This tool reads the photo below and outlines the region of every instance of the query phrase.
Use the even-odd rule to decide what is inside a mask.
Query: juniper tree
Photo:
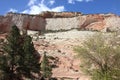
[[[42,77],[45,79],[46,78],[50,79],[48,78],[50,78],[52,74],[51,70],[52,71],[51,65],[49,63],[48,56],[46,56],[46,52],[45,51],[41,64]]]

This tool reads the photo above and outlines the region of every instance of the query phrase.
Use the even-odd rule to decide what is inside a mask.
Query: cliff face
[[[52,12],[47,11],[43,12],[39,15],[45,18],[68,18],[75,17],[81,15],[81,13],[79,12]]]
[[[11,23],[10,22],[12,18],[13,17],[0,16],[0,32],[6,32],[10,30],[10,27],[9,27]]]
[[[17,27],[21,30],[25,29],[30,30],[44,30],[45,28],[46,23],[45,19],[39,16],[35,15],[31,15],[21,14],[9,13],[5,16],[1,16],[0,19],[0,30],[1,32],[5,32],[9,31],[12,25],[14,25],[19,26]]]
[[[73,12],[44,12],[38,15],[33,15],[21,14],[13,13],[9,13],[4,16],[0,16],[0,32],[8,32],[10,29],[12,25],[17,25],[20,30],[26,29],[29,30],[38,30],[36,31],[45,30],[66,30],[75,28],[80,29],[86,30],[90,30],[107,31],[105,30],[111,31],[115,31],[120,30],[120,17],[113,14],[98,14],[82,15],[81,13]]]
[[[78,19],[80,19],[78,17],[75,17],[71,18],[46,18],[46,24],[47,22],[46,26],[46,30],[68,30],[74,28],[78,28],[79,24],[80,23]]]

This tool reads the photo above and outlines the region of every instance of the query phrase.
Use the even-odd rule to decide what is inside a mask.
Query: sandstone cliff
[[[0,16],[0,32],[8,32],[10,29],[12,25],[17,25],[20,30],[26,29],[27,30],[41,31],[42,30],[67,30],[75,28],[84,30],[89,30],[106,31],[116,31],[120,30],[120,17],[113,14],[87,14],[87,15],[79,13],[80,12],[43,12],[43,13],[36,15],[21,14],[15,13],[8,13],[4,16]]]
[[[45,28],[46,23],[45,19],[37,15],[33,15],[21,14],[11,13],[6,14],[5,16],[1,16],[0,19],[0,30],[1,32],[5,32],[9,31],[12,25],[17,25],[20,30],[26,29],[29,30],[44,30]]]

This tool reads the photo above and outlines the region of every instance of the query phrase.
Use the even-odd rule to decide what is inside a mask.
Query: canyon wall
[[[8,32],[10,30],[11,26],[15,25],[21,30],[25,29],[30,30],[44,30],[45,28],[46,23],[45,19],[39,16],[35,15],[20,14],[13,13],[9,13],[4,16],[1,16],[0,19],[0,32]]]
[[[82,30],[89,30],[106,31],[116,31],[120,30],[120,17],[113,14],[92,14],[84,15],[80,13],[76,12],[43,12],[43,13],[36,15],[21,14],[15,13],[9,13],[4,16],[0,16],[0,32],[8,32],[10,29],[12,25],[17,25],[20,30],[26,29],[27,30],[41,31],[44,30],[67,30],[75,28]]]
[[[116,16],[117,17],[113,16],[112,16],[107,18],[106,17],[105,21],[107,29],[107,31],[113,31],[111,32],[116,31],[120,31],[120,17]]]
[[[75,17],[71,18],[50,18],[46,19],[47,25],[46,26],[46,30],[68,30],[74,28],[78,28],[79,26],[79,24],[78,17]]]

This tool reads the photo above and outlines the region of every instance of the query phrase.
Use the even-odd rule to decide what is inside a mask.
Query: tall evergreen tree
[[[16,77],[16,72],[15,74],[16,70],[16,69],[18,65],[17,63],[20,57],[21,56],[18,56],[20,50],[19,41],[20,37],[20,33],[19,29],[15,26],[13,26],[7,38],[7,42],[4,46],[3,48],[4,52],[4,54],[1,54],[0,57],[0,69],[2,73],[3,74],[4,74],[2,77],[2,79],[7,80],[11,80],[9,79],[14,80]]]
[[[34,56],[35,50],[32,42],[32,38],[31,37],[26,35],[24,38],[20,33],[19,28],[18,30],[17,26],[13,26],[12,29],[9,34],[7,38],[7,42],[3,47],[4,54],[0,54],[0,73],[3,75],[0,75],[0,79],[3,80],[22,80],[23,77],[30,78],[31,78],[33,72],[34,73],[39,73],[40,69],[40,67],[39,60],[35,58],[35,54]]]
[[[41,61],[41,66],[42,76],[44,79],[47,78],[49,79],[51,77],[52,73],[51,71],[52,71],[51,65],[49,63],[48,56],[46,56],[46,52],[45,51],[43,58],[42,63]]]
[[[24,40],[23,47],[23,55],[24,55],[21,59],[20,64],[22,64],[21,69],[20,68],[21,73],[25,75],[25,76],[29,78],[33,78],[32,74],[34,73],[38,73],[39,75],[40,71],[40,66],[39,59],[37,59],[36,55],[35,57],[35,52],[36,52],[33,44],[32,39],[30,36],[26,35]]]

